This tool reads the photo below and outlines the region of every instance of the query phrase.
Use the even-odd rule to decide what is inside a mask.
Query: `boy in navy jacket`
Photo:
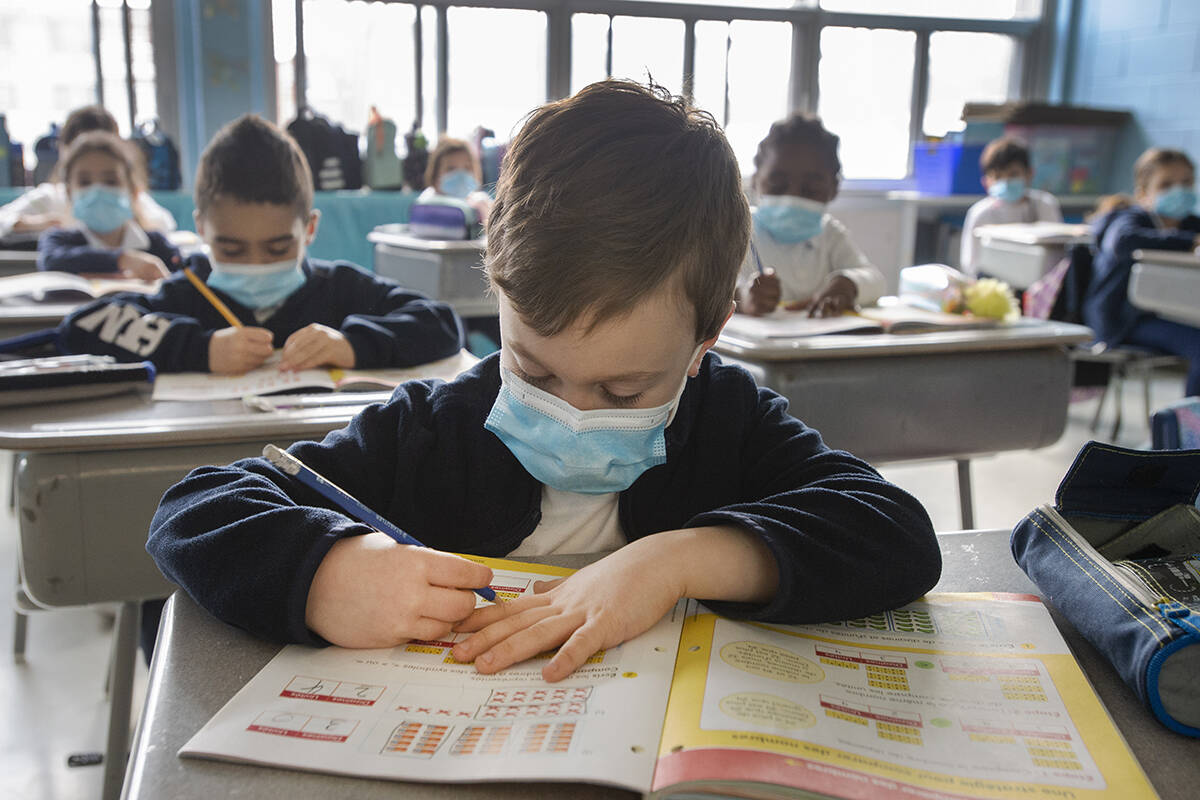
[[[312,208],[313,191],[307,163],[292,139],[269,122],[248,114],[217,132],[202,156],[196,179],[196,226],[211,255],[195,255],[188,264],[244,324],[233,328],[181,273],[166,279],[156,295],[122,294],[97,301],[73,312],[62,324],[60,333],[63,350],[111,355],[123,360],[151,360],[163,371],[207,371],[234,375],[262,365],[276,348],[282,348],[280,369],[298,370],[315,367],[374,368],[417,365],[456,354],[464,344],[460,321],[450,308],[344,262],[330,263],[306,258],[304,251],[316,234],[319,213]]]
[[[542,669],[548,681],[566,677],[593,653],[646,631],[683,596],[705,599],[718,612],[745,619],[796,622],[855,617],[909,602],[933,586],[940,572],[939,551],[928,517],[916,501],[848,453],[827,449],[818,433],[787,414],[787,401],[707,352],[733,309],[734,287],[749,235],[749,216],[734,155],[711,116],[636,84],[609,80],[533,112],[511,146],[488,224],[487,272],[499,299],[502,349],[453,382],[410,382],[320,442],[293,445],[295,455],[433,549],[408,547],[344,516],[315,493],[259,458],[196,470],[166,493],[152,523],[148,548],[165,574],[217,616],[263,637],[313,644],[386,648],[410,638],[434,639],[454,630],[472,632],[452,653],[489,673],[557,646],[559,651]],[[606,551],[616,551],[566,579],[517,600],[475,610],[472,589],[490,582],[490,569],[439,550],[494,556]]]

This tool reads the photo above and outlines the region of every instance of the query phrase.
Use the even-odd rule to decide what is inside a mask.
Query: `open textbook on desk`
[[[0,277],[0,305],[53,304],[80,304],[110,294],[121,292],[154,293],[158,288],[161,281],[147,281],[123,278],[115,275],[111,277],[90,277],[66,272],[42,271],[4,277]]]
[[[277,369],[278,353],[265,366],[237,375],[221,375],[209,373],[168,373],[158,375],[153,394],[153,400],[195,401],[244,398],[281,393],[308,392],[375,392],[393,389],[404,381],[436,378],[449,381],[478,360],[465,350],[448,358],[414,367],[368,370],[349,370],[326,368],[284,372]],[[257,409],[270,410],[271,402],[265,402]]]
[[[967,315],[936,312],[898,304],[864,308],[858,312],[823,318],[809,317],[806,311],[777,310],[762,316],[734,314],[724,328],[723,333],[756,340],[771,339],[785,339],[834,334],[911,333],[947,330],[958,330],[996,327],[999,323],[995,320]]]
[[[840,623],[794,626],[741,623],[714,616],[694,601],[682,602],[650,631],[618,647],[597,653],[571,677],[551,685],[539,677],[545,655],[488,676],[449,655],[455,640],[414,642],[381,651],[286,646],[181,749],[180,754],[349,775],[411,781],[578,781],[611,785],[666,798],[828,798],[957,800],[1016,796],[1081,800],[1153,798],[1155,794],[1077,665],[1044,606],[1033,595],[934,594],[898,610]],[[476,558],[494,569],[493,589],[508,599],[530,590],[534,580],[570,573],[560,568]]]

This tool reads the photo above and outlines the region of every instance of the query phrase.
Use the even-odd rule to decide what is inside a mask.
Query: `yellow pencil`
[[[212,291],[204,282],[200,280],[190,268],[185,267],[183,271],[189,280],[201,294],[225,319],[230,325],[236,328],[243,327],[242,323],[222,301]]]

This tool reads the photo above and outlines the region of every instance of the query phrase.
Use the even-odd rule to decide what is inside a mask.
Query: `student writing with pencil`
[[[60,338],[68,351],[111,355],[123,360],[150,360],[162,371],[207,371],[234,375],[261,366],[279,348],[281,369],[296,370],[325,366],[363,369],[417,365],[454,355],[464,344],[460,321],[450,308],[344,262],[329,263],[308,258],[304,252],[315,236],[320,214],[312,208],[313,186],[307,162],[292,138],[269,122],[248,114],[219,130],[202,155],[195,179],[196,227],[209,253],[192,257],[186,266],[192,274],[176,274],[165,281],[156,295],[115,294],[77,310],[63,321]]]
[[[617,645],[649,629],[683,596],[703,599],[722,615],[781,623],[828,620],[871,614],[915,599],[937,582],[941,559],[931,523],[918,502],[853,455],[826,447],[818,433],[787,413],[787,401],[709,352],[733,310],[734,291],[751,221],[733,152],[712,117],[661,91],[610,79],[532,112],[517,135],[502,169],[488,230],[485,270],[498,298],[502,348],[451,382],[412,381],[319,442],[296,443],[289,454],[428,548],[401,544],[268,459],[199,468],[166,492],[152,522],[147,548],[164,574],[218,618],[263,637],[294,642],[377,648],[468,631],[452,653],[487,674],[558,647],[541,671],[546,680],[564,679],[597,650]],[[515,600],[476,608],[475,590],[490,583],[489,568],[450,553],[529,556],[613,552],[566,579],[545,584]]]

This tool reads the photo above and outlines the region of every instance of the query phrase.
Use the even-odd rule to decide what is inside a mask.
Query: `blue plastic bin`
[[[913,167],[916,187],[921,193],[937,195],[958,194],[979,194],[983,192],[979,162],[985,144],[964,144],[960,142],[924,142],[914,145]]]

